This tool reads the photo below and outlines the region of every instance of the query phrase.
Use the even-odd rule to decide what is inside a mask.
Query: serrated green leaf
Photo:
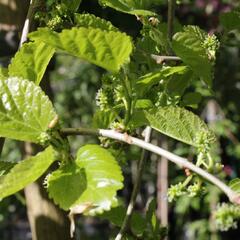
[[[102,30],[111,31],[119,31],[117,28],[112,25],[112,23],[104,19],[98,17],[92,14],[77,14],[77,12],[74,16],[75,23],[77,27],[94,28],[98,28]]]
[[[229,184],[229,187],[233,190],[238,193],[240,193],[240,178],[236,178],[232,180],[231,180]]]
[[[153,12],[145,9],[150,7],[152,4],[156,3],[156,1],[144,0],[100,0],[100,2],[103,6],[107,6],[112,8],[118,11],[134,15],[147,16],[155,15],[157,14]]]
[[[11,169],[7,174],[0,177],[0,197],[1,199],[6,197],[19,191],[29,184],[33,182],[39,178],[49,167],[53,162],[54,160],[54,150],[50,147],[47,148],[47,149],[42,152],[39,153],[35,156],[27,158],[27,159],[20,162],[13,167]]]
[[[58,205],[59,203],[62,209],[68,210],[78,199],[86,189],[87,185],[87,181],[86,176],[85,169],[80,167],[75,163],[71,163],[71,164],[64,166],[59,169],[55,171],[50,175],[48,176],[47,181],[49,196],[54,199],[54,200]]]
[[[92,215],[98,213],[108,210],[117,202],[116,197],[116,192],[123,187],[122,181],[124,180],[119,166],[113,156],[106,150],[97,145],[86,145],[78,150],[76,163],[58,170],[48,177],[48,186],[49,196],[64,209],[72,209],[71,214],[77,213],[77,209],[81,209],[81,213]],[[82,206],[86,206],[86,208],[82,209]]]
[[[186,26],[183,32],[179,32],[174,35],[172,43],[173,50],[175,51],[176,55],[180,57],[184,63],[188,65],[192,69],[194,73],[205,81],[210,86],[212,82],[212,64],[209,59],[206,49],[202,46],[207,36],[208,35],[197,26]]]
[[[220,16],[220,21],[222,25],[223,25],[225,29],[229,31],[233,30],[237,29],[235,30],[240,30],[240,11],[234,11],[230,12],[222,13]]]
[[[53,108],[52,104],[49,99],[44,93],[39,86],[37,86],[32,82],[25,80],[13,77],[5,80],[0,80],[0,137],[12,138],[13,139],[32,142],[37,143],[39,142],[39,138],[48,128],[49,123],[57,116]]]
[[[111,31],[107,32],[100,29],[86,28],[80,28],[64,29],[61,33],[57,33],[45,28],[40,29],[37,31],[30,34],[30,39],[37,41],[42,41],[54,47],[67,52],[72,55],[80,58],[90,62],[106,69],[110,71],[117,72],[123,64],[128,61],[133,48],[132,43],[130,37],[123,33]]]
[[[209,129],[207,125],[196,115],[189,111],[183,108],[168,106],[170,107],[157,108],[159,109],[145,110],[144,112],[145,118],[148,120],[147,125],[149,125],[153,128],[162,133],[166,135],[188,144],[194,146],[198,147],[197,141],[197,137],[200,132],[207,132],[210,142],[215,141],[215,137],[213,133]]]
[[[8,68],[9,70],[9,76],[12,77],[20,77],[24,79],[27,79],[34,82],[37,86],[40,82],[53,55],[55,51],[53,47],[45,44],[46,43],[40,42],[42,43],[37,42],[33,43],[31,42],[29,43],[25,43],[15,55],[13,59],[12,58],[11,63]]]

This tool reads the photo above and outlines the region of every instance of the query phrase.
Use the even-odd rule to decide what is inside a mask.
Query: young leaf
[[[238,193],[240,193],[240,178],[236,178],[232,180],[231,180],[229,184],[229,186],[230,188]]]
[[[31,42],[29,43],[25,43],[21,48],[16,54],[12,60],[11,63],[8,68],[9,70],[9,76],[14,77],[20,77],[24,79],[27,79],[34,82],[37,86],[40,82],[53,55],[55,50],[52,46],[49,46],[42,42],[41,43],[37,42],[33,43]]]
[[[189,111],[183,108],[169,106],[167,107],[149,110],[149,111],[145,110],[144,113],[145,117],[148,121],[148,125],[160,132],[166,135],[191,145],[198,147],[197,139],[200,132],[207,132],[209,142],[215,141],[215,137],[213,133],[209,129],[205,123],[196,115]]]
[[[63,30],[61,33],[57,33],[45,28],[40,29],[37,31],[30,34],[30,39],[37,41],[42,41],[52,46],[65,51],[74,56],[81,58],[106,69],[110,71],[117,72],[123,64],[128,61],[133,48],[131,40],[126,34],[119,32],[115,32],[111,31],[107,32],[100,29],[86,28],[75,28]]]
[[[77,154],[77,158],[75,163],[53,172],[48,178],[48,186],[49,196],[54,200],[57,205],[58,203],[62,209],[71,209],[71,214],[83,213],[92,215],[98,213],[108,210],[116,203],[116,192],[123,187],[122,181],[124,180],[119,166],[113,156],[106,150],[97,145],[85,145],[84,147],[80,148]],[[78,212],[80,208],[82,212]]]
[[[181,58],[183,62],[189,66],[197,76],[201,77],[209,86],[212,82],[212,64],[209,59],[207,52],[203,45],[206,38],[207,38],[207,34],[200,29],[196,26],[186,26],[183,32],[179,32],[174,35],[172,45],[173,49],[177,55]]]
[[[5,80],[0,80],[0,136],[13,139],[32,142],[37,143],[39,142],[39,138],[48,128],[49,123],[57,116],[53,108],[52,104],[49,99],[44,93],[41,88],[37,86],[32,82],[13,77],[15,78],[9,78]]]
[[[33,182],[39,178],[49,167],[53,162],[54,160],[54,150],[50,147],[47,148],[47,149],[42,152],[39,153],[35,156],[27,158],[27,159],[20,162],[13,167],[11,169],[7,174],[0,177],[0,197],[1,199],[6,197],[17,192],[22,189],[29,184]]]
[[[115,27],[112,24],[112,23],[104,19],[98,17],[92,14],[77,14],[77,12],[74,16],[75,23],[77,27],[81,27],[90,28],[90,27],[94,28],[98,28],[102,30],[110,31],[114,31],[118,32],[119,30]]]
[[[146,1],[140,0],[100,0],[100,2],[103,6],[107,6],[112,8],[118,11],[134,15],[147,16],[156,15],[155,13],[151,11],[145,10],[145,8],[150,6],[151,5],[153,1],[147,0]],[[148,5],[147,3],[148,1]]]

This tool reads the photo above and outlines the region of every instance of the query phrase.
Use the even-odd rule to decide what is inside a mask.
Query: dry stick
[[[228,186],[223,182],[211,174],[193,164],[186,159],[172,153],[150,143],[148,143],[140,139],[132,137],[128,135],[114,131],[115,130],[98,129],[100,130],[92,130],[87,135],[96,135],[113,139],[137,146],[143,149],[147,150],[156,154],[164,157],[170,161],[182,167],[183,168],[187,168],[193,172],[194,172],[213,184],[226,194],[231,202],[240,205],[240,195],[234,191]],[[71,135],[80,135],[84,134],[81,128],[71,129],[61,129],[62,134],[66,136]],[[86,132],[86,128],[85,130],[84,132]]]
[[[136,201],[137,195],[139,191],[140,186],[143,172],[145,163],[148,155],[146,150],[145,149],[142,151],[142,155],[140,160],[138,164],[138,167],[136,181],[133,188],[130,201],[128,205],[126,214],[124,219],[120,230],[115,239],[116,240],[121,240],[123,237],[128,227],[134,208]],[[144,141],[148,143],[150,141],[152,129],[148,125],[144,131],[145,138]]]

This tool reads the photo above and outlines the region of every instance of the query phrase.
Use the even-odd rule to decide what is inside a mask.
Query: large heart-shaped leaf
[[[132,43],[130,37],[123,33],[114,31],[104,31],[98,28],[97,29],[91,28],[82,28],[75,28],[63,30],[61,33],[57,33],[45,28],[40,29],[37,31],[30,34],[30,38],[33,40],[42,41],[52,46],[65,51],[74,56],[81,58],[106,69],[110,71],[117,72],[123,64],[128,61],[133,48]]]
[[[113,156],[108,151],[97,145],[86,145],[78,150],[76,162],[59,169],[51,174],[48,178],[48,190],[51,198],[64,209],[72,209],[72,214],[77,213],[81,213],[77,210],[81,209],[82,213],[93,215],[93,214],[108,210],[116,203],[116,192],[123,187],[122,181],[124,180],[119,166]]]
[[[11,169],[6,175],[0,176],[0,197],[1,199],[6,197],[17,192],[22,189],[29,184],[33,182],[39,178],[49,167],[53,162],[54,160],[54,151],[51,146],[47,148],[47,149],[42,152],[38,153],[36,156],[30,157],[25,160],[20,161],[20,162],[11,168]]]
[[[11,63],[8,68],[9,70],[9,76],[22,77],[20,78],[27,79],[36,83],[37,84],[39,84],[52,57],[55,51],[53,47],[45,44],[46,43],[40,42],[42,43],[37,42],[33,43],[31,42],[29,43],[25,43],[16,54],[12,60]]]
[[[166,107],[149,110],[145,110],[144,113],[148,125],[160,132],[166,135],[191,145],[198,147],[198,142],[197,142],[199,134],[202,132],[208,133],[207,134],[209,142],[215,141],[215,137],[211,130],[209,130],[208,126],[196,115],[189,111],[183,108],[176,107],[172,107],[168,106],[170,107]]]
[[[38,143],[40,137],[48,128],[49,123],[57,116],[53,108],[52,104],[49,99],[44,93],[39,86],[37,86],[32,82],[13,77],[15,78],[9,78],[5,80],[0,80],[0,137],[12,138],[13,139]]]

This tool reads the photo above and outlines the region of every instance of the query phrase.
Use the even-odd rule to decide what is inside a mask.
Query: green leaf
[[[159,71],[150,73],[143,76],[138,79],[136,87],[138,95],[141,96],[145,94],[152,86],[160,82],[160,80],[165,79],[173,75],[181,75],[187,73],[185,72],[189,72],[189,68],[185,66],[179,66],[175,67],[168,67],[164,68]]]
[[[203,45],[205,40],[207,37],[206,33],[196,26],[186,26],[183,32],[179,32],[174,35],[172,45],[173,49],[177,55],[181,58],[183,62],[189,66],[197,76],[201,78],[210,86],[212,82],[212,64],[209,59],[207,52]]]
[[[184,93],[187,87],[189,87],[190,84],[192,80],[193,74],[193,73],[190,69],[186,69],[186,71],[180,72],[171,76],[166,85],[166,89],[167,93],[171,96],[182,96]]]
[[[144,114],[147,120],[147,125],[149,125],[153,128],[162,133],[173,138],[191,145],[198,147],[197,139],[200,132],[207,132],[209,142],[215,141],[215,137],[213,133],[209,129],[207,125],[196,115],[189,111],[183,108],[168,106],[170,107],[165,107],[156,109],[148,110],[150,111],[144,110]]]
[[[102,219],[106,219],[112,223],[110,224],[113,224],[119,227],[121,227],[122,224],[125,216],[126,214],[126,209],[122,206],[119,206],[112,208],[108,211],[104,212],[100,215],[98,217]]]
[[[39,178],[49,167],[53,162],[54,160],[54,150],[50,147],[47,148],[47,149],[42,152],[38,153],[36,156],[30,157],[25,160],[21,161],[13,167],[11,169],[9,173],[0,177],[0,197],[1,199],[6,197],[17,192],[22,189],[29,184],[33,182]]]
[[[12,138],[13,139],[38,143],[41,135],[45,133],[48,128],[49,123],[57,116],[53,108],[52,104],[49,99],[44,93],[39,86],[37,86],[32,82],[13,77],[5,80],[0,80],[0,123],[1,121],[0,130],[0,137]]]
[[[116,192],[123,187],[122,181],[124,180],[119,166],[113,156],[106,150],[97,145],[85,145],[84,147],[80,148],[77,154],[76,162],[68,166],[68,165],[52,173],[48,178],[48,186],[49,196],[53,198],[54,202],[64,209],[71,209],[71,214],[78,213],[83,213],[93,215],[110,209],[113,205],[117,203],[116,196]],[[82,212],[78,212],[80,208]],[[84,205],[86,208],[82,209]]]
[[[0,161],[0,176],[7,174],[15,164],[16,163],[10,162],[8,162]]]
[[[8,69],[6,68],[0,67],[0,79],[4,79],[8,77]]]
[[[151,100],[147,99],[138,99],[135,106],[136,109],[145,109],[154,107],[154,106]]]
[[[234,11],[230,12],[222,13],[220,16],[220,21],[222,25],[223,25],[225,29],[229,31],[234,30],[235,30],[235,29],[240,31],[240,11]]]
[[[76,26],[79,27],[83,27],[88,28],[92,27],[93,28],[98,28],[102,30],[110,31],[114,31],[118,32],[119,30],[115,27],[112,24],[112,23],[104,19],[98,17],[92,14],[75,14],[74,17]]]
[[[86,28],[78,28],[66,29],[59,33],[54,32],[46,28],[42,28],[37,31],[30,34],[30,39],[37,41],[42,41],[52,46],[65,51],[72,55],[80,58],[90,62],[106,69],[110,71],[117,72],[123,64],[128,61],[133,48],[131,40],[126,34],[119,32],[115,32],[111,31],[107,32],[100,29]]]
[[[134,235],[138,236],[142,236],[144,231],[146,227],[146,219],[138,213],[136,212],[135,211],[132,215],[131,220],[131,224],[130,222],[132,233],[133,231]]]
[[[202,95],[200,93],[196,92],[190,92],[192,93],[188,93],[183,96],[182,102],[183,106],[193,106],[197,105],[201,102],[202,98]]]
[[[24,79],[27,79],[34,82],[34,83],[38,85],[41,81],[41,80],[52,57],[55,51],[53,47],[49,46],[42,42],[41,43],[37,42],[33,43],[29,43],[25,43],[15,55],[11,62],[11,63],[8,68],[9,70],[9,76],[20,77]]]
[[[145,10],[145,8],[149,8],[152,4],[156,3],[158,1],[142,0],[100,0],[100,3],[104,6],[110,7],[118,11],[134,15],[147,16],[155,15],[157,14],[153,12],[148,10]]]
[[[240,178],[236,178],[232,180],[231,180],[229,184],[229,187],[233,190],[238,193],[240,193]]]
[[[70,10],[72,12],[76,12],[78,9],[82,1],[83,0],[61,0],[62,3],[65,4],[69,11]]]

